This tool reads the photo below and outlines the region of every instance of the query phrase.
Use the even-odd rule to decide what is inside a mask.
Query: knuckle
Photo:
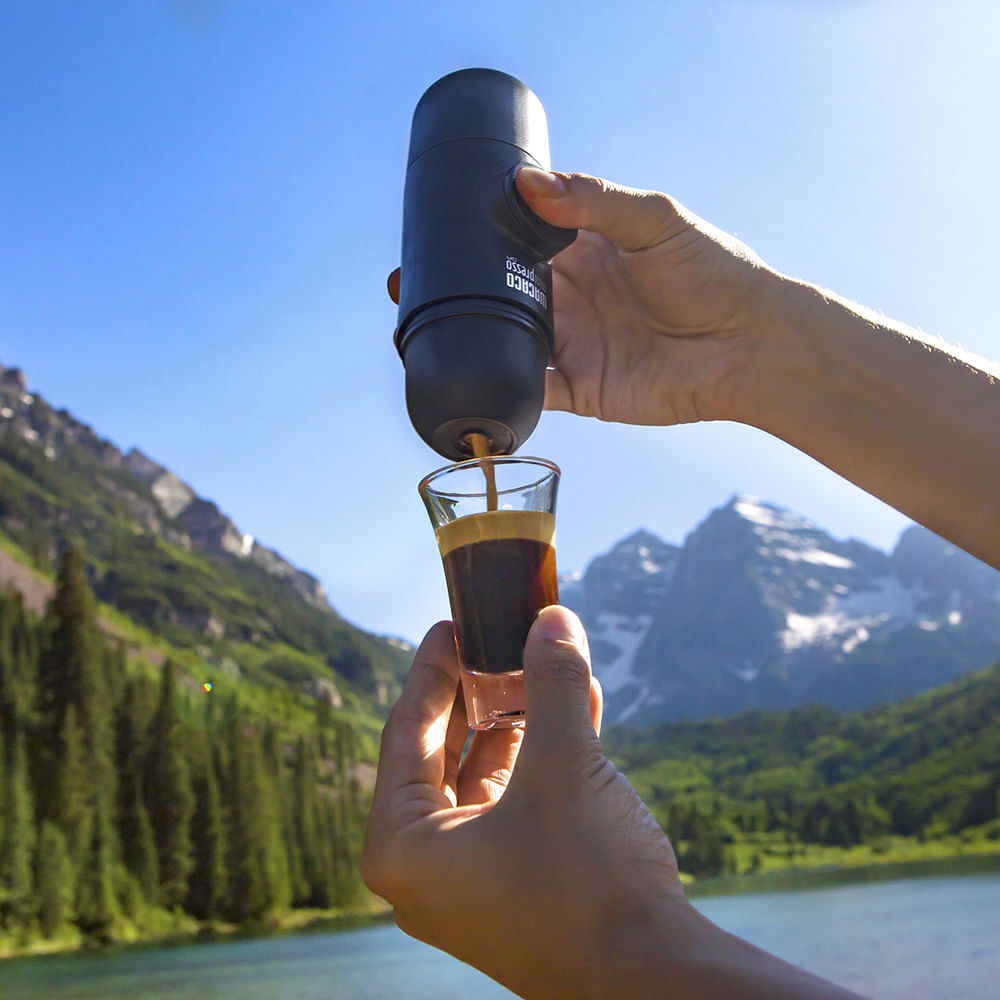
[[[534,672],[536,678],[540,681],[589,689],[591,673],[589,665],[582,655],[574,651],[559,651],[556,655],[544,657],[536,664]]]

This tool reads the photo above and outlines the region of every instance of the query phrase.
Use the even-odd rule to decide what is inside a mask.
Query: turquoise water
[[[793,962],[865,994],[885,1000],[994,1000],[1000,996],[1000,871],[957,876],[912,878],[894,881],[786,891],[696,898],[696,906],[723,927]],[[5,1000],[363,1000],[451,1000],[507,998],[513,995],[471,969],[403,935],[392,925],[361,930],[159,948],[143,948],[12,961],[0,964],[0,996]]]

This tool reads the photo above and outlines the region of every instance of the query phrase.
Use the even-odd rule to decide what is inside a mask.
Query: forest
[[[320,699],[277,697],[262,702],[255,687],[195,676],[190,655],[153,663],[134,642],[119,642],[99,614],[82,550],[71,544],[59,557],[55,588],[43,617],[30,612],[14,589],[0,596],[0,953],[187,935],[203,930],[285,926],[294,916],[326,916],[372,903],[357,873],[371,781],[374,745],[356,718]],[[1000,663],[905,701],[854,714],[814,707],[606,732],[604,745],[671,837],[684,877],[700,879],[789,868],[850,865],[1000,851]]]
[[[782,712],[753,711],[732,717],[663,725],[646,730],[616,729],[606,735],[607,751],[629,777],[673,841],[681,870],[697,876],[737,874],[780,868],[855,865],[973,853],[1000,853],[1000,667],[999,663],[906,700],[862,712],[842,713],[824,707],[804,707]]]
[[[368,803],[358,776],[358,742],[352,725],[317,700],[312,725],[289,730],[263,715],[250,715],[234,697],[181,672],[171,659],[158,667],[138,659],[101,629],[82,551],[71,545],[60,556],[54,593],[43,618],[28,612],[16,590],[0,594],[0,952],[24,949],[41,941],[58,947],[191,933],[203,927],[273,923],[294,909],[338,910],[356,903],[363,890],[356,868]]]

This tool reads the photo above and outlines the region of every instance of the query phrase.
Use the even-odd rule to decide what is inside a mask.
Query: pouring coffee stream
[[[489,438],[485,435],[477,432],[471,432],[464,437],[472,451],[474,457],[478,460],[486,481],[487,511],[498,511],[498,495],[495,478],[495,468],[493,464]]]

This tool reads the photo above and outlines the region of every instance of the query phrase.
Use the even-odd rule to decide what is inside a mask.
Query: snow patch
[[[812,529],[812,524],[787,512],[762,505],[756,497],[743,495],[737,498],[733,505],[733,509],[746,520],[763,527],[786,531],[791,530]]]
[[[650,615],[631,616],[608,612],[599,612],[591,630],[593,637],[616,648],[619,652],[612,661],[602,665],[595,670],[606,693],[612,694],[634,680],[632,669],[636,652],[648,633],[652,620]]]
[[[786,628],[777,635],[783,650],[788,652],[813,643],[837,643],[846,654],[869,640],[874,629],[897,629],[912,624],[929,631],[938,628],[942,622],[921,618],[917,612],[918,605],[928,596],[923,587],[907,588],[894,577],[881,577],[868,589],[852,591],[839,587],[832,588],[834,595],[819,614],[802,615],[792,612],[786,613]],[[953,610],[947,617],[948,623],[956,614],[961,621],[961,613]]]
[[[850,569],[854,567],[853,561],[816,548],[811,549],[795,550],[784,548],[775,550],[774,555],[795,562],[805,562],[810,564],[827,566],[840,569]]]
[[[851,653],[859,645],[869,640],[870,634],[867,628],[860,627],[850,636],[843,642],[841,647],[844,653]]]
[[[648,685],[642,685],[636,684],[637,694],[625,709],[618,714],[615,719],[615,724],[620,724],[625,722],[634,715],[647,702],[647,698],[649,691]]]

